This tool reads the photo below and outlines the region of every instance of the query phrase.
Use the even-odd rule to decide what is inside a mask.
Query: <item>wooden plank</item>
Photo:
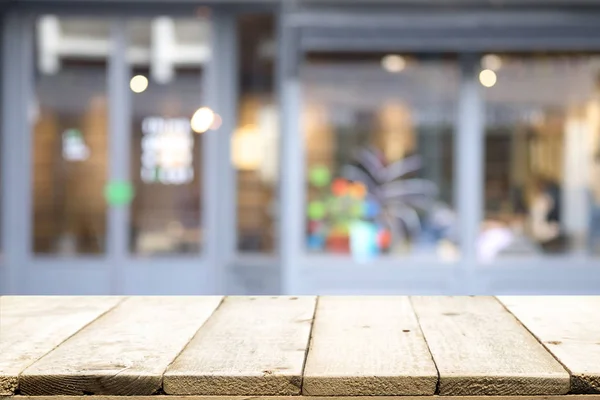
[[[571,374],[571,393],[589,394],[593,393],[600,394],[600,297],[561,296],[557,297],[535,296],[526,297],[500,297],[502,302],[525,326],[563,365]]]
[[[360,399],[365,400],[469,400],[492,400],[487,396],[436,396],[403,396],[400,398],[396,396],[361,396]],[[133,396],[127,397],[127,400],[250,400],[247,396],[199,396],[201,395],[190,396],[153,395],[155,396]],[[500,400],[600,400],[600,395],[561,395],[557,396],[504,396],[496,398]],[[10,399],[19,400],[123,400],[123,397],[101,395],[103,396],[62,396],[59,398],[51,396],[14,396]],[[292,400],[360,400],[355,397],[341,396],[294,396]],[[290,400],[290,396],[254,396],[251,400]]]
[[[198,395],[188,396],[168,395],[160,394],[162,395],[144,396],[129,396],[126,400],[250,400],[248,396],[208,396]],[[361,396],[360,399],[381,400],[490,400],[490,396],[444,396],[435,395],[431,396],[403,396],[400,398],[397,396]],[[520,396],[507,396],[495,397],[499,400],[600,400],[600,395],[586,395],[566,394],[568,395]],[[61,396],[58,400],[124,400],[123,397],[111,395],[99,395],[97,396]],[[296,400],[357,400],[357,398],[352,396],[306,396],[301,395],[292,397]],[[17,400],[57,400],[55,396],[28,396],[17,395],[17,396],[5,397]],[[290,400],[290,396],[254,396],[250,399],[252,400]]]
[[[311,342],[304,373],[303,395],[323,396],[434,395],[438,379],[437,372],[426,343],[420,329],[408,297],[321,297],[318,302]]]
[[[438,297],[416,297],[411,300],[440,376],[439,395],[541,395],[564,394],[569,391],[569,374],[554,358],[496,299],[489,297]]]
[[[87,297],[79,298],[75,302],[72,297],[52,296],[2,296],[0,300],[0,395],[9,395],[16,392],[18,385],[18,378],[25,369],[85,326],[118,304],[123,299],[118,297]]]
[[[221,297],[133,297],[126,300],[110,312],[99,318],[22,373],[20,381],[21,394],[30,395],[76,395],[88,394],[149,395],[158,392],[161,387],[162,374],[220,303]]]
[[[316,297],[230,297],[225,300],[222,305],[165,373],[163,383],[165,393],[176,395],[299,395],[302,379],[302,370],[307,349],[316,301]]]

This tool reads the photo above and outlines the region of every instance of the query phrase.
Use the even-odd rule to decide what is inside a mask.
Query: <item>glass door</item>
[[[214,178],[219,169],[214,163],[214,155],[222,119],[218,105],[211,104],[210,92],[211,69],[209,65],[214,59],[212,40],[213,12],[208,9],[202,9],[192,17],[158,16],[126,19],[124,26],[127,99],[124,131],[129,135],[123,141],[125,151],[120,150],[122,166],[116,173],[126,171],[133,196],[127,210],[117,215],[116,224],[120,227],[126,226],[126,233],[121,235],[121,244],[127,242],[125,248],[119,248],[120,268],[118,272],[120,289],[126,293],[203,293],[214,288],[209,269],[217,264],[212,243],[218,234],[210,218],[210,209],[216,206],[215,197],[219,187]]]
[[[110,85],[111,53],[115,44],[110,18],[100,17],[44,14],[31,16],[21,33],[23,40],[27,43],[25,56],[30,74],[25,75],[23,84],[28,87],[23,107],[28,111],[24,123],[23,145],[26,156],[22,161],[24,170],[20,173],[28,184],[23,187],[24,210],[19,210],[26,228],[25,266],[19,283],[21,293],[111,293],[111,280],[108,265],[111,255],[108,219],[110,211],[104,196],[104,190],[110,179],[109,173],[111,130],[110,117]]]
[[[13,39],[21,45],[11,49],[24,67],[14,78],[23,97],[16,99],[25,111],[13,116],[7,125],[26,133],[6,139],[15,151],[6,164],[13,176],[19,177],[11,190],[4,210],[16,227],[11,240],[23,244],[11,248],[7,258],[19,293],[40,294],[200,294],[220,291],[219,237],[227,234],[219,224],[219,167],[225,147],[218,135],[232,123],[226,103],[218,94],[219,80],[228,79],[214,64],[223,61],[213,43],[228,43],[216,20],[227,20],[227,15],[206,7],[179,14],[166,14],[99,16],[64,14],[15,14],[19,29]],[[228,52],[224,44],[219,50]]]

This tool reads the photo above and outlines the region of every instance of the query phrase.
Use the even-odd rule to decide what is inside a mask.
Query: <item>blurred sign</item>
[[[189,183],[194,179],[193,158],[193,152],[194,138],[191,128],[189,119],[182,118],[166,119],[159,117],[151,117],[144,119],[142,125],[143,134],[142,141],[141,168],[140,175],[145,183],[157,183],[177,185]]]
[[[89,158],[90,154],[90,150],[84,141],[82,133],[78,130],[74,129],[69,129],[63,133],[62,138],[62,150],[63,158],[68,161],[84,161]]]

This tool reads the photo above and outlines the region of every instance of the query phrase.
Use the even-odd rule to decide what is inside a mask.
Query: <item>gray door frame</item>
[[[100,257],[40,257],[31,253],[32,171],[32,135],[28,118],[28,102],[33,92],[33,21],[35,16],[47,12],[60,15],[103,16],[112,17],[112,36],[114,47],[109,60],[107,79],[109,102],[109,166],[107,176],[109,181],[129,181],[131,152],[129,70],[125,59],[127,18],[160,15],[191,15],[198,6],[172,7],[164,4],[150,7],[106,7],[87,4],[68,7],[50,6],[12,9],[5,15],[3,27],[3,97],[12,101],[3,103],[2,140],[2,237],[4,286],[1,293],[41,294],[221,294],[225,286],[224,268],[235,231],[230,228],[236,221],[223,223],[231,218],[223,199],[230,198],[233,183],[229,158],[229,134],[235,126],[236,42],[234,12],[228,7],[211,7],[213,56],[203,75],[203,103],[221,115],[223,123],[219,129],[204,134],[203,159],[202,221],[204,233],[203,251],[196,256],[141,258],[128,253],[129,207],[109,207],[107,213],[107,252]]]
[[[281,194],[282,204],[281,232],[285,232],[282,244],[282,293],[288,294],[600,294],[600,259],[586,255],[528,258],[502,259],[490,265],[482,265],[477,261],[475,245],[483,212],[484,103],[478,78],[478,61],[484,52],[510,51],[523,52],[542,50],[600,50],[599,14],[546,8],[535,10],[470,11],[465,10],[437,15],[433,9],[412,9],[400,14],[399,7],[380,10],[375,16],[367,7],[353,14],[351,7],[345,8],[299,6],[297,2],[287,2],[282,12],[279,38],[280,90],[282,115],[281,148],[282,170]],[[304,246],[305,175],[303,132],[300,115],[302,107],[302,85],[299,75],[299,65],[306,50],[349,51],[446,51],[459,54],[461,75],[455,131],[455,190],[461,238],[461,259],[454,263],[442,263],[437,260],[382,258],[367,265],[358,264],[348,257],[308,255]],[[496,35],[506,27],[512,27],[508,31],[529,34],[525,36]],[[410,35],[412,31],[435,35]]]

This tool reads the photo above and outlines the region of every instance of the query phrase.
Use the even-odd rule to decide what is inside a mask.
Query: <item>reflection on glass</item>
[[[276,198],[278,179],[278,138],[277,111],[274,106],[273,86],[274,76],[273,50],[274,22],[272,15],[251,15],[242,15],[238,21],[240,57],[239,71],[240,95],[238,125],[231,142],[232,162],[237,171],[237,242],[238,250],[244,252],[273,252],[275,248],[276,210]]]
[[[500,55],[495,66],[497,80],[493,86],[484,89],[486,104],[485,210],[486,216],[479,244],[480,259],[490,261],[499,257],[584,253],[588,252],[600,254],[600,84],[600,58],[587,56],[518,56]]]
[[[309,57],[301,70],[304,100],[304,128],[307,170],[307,225],[306,246],[311,252],[351,254],[361,262],[386,254],[398,256],[405,255],[436,256],[443,260],[455,260],[457,253],[456,217],[452,207],[453,157],[453,132],[458,71],[453,60],[440,58],[424,59],[398,55],[374,56],[349,54],[332,56],[322,55]]]
[[[45,16],[38,19],[36,25],[36,66],[35,99],[31,111],[33,135],[33,232],[32,245],[35,253],[48,253],[64,255],[101,253],[105,251],[106,217],[106,205],[103,192],[106,181],[107,163],[107,123],[106,72],[110,44],[108,20],[99,20]]]
[[[199,253],[202,242],[201,203],[202,161],[202,135],[214,126],[217,116],[210,109],[203,107],[202,77],[204,65],[210,57],[208,20],[199,18],[177,19],[162,17],[154,19],[133,20],[129,22],[129,41],[128,56],[131,67],[130,85],[132,100],[132,178],[135,194],[131,207],[131,251],[137,254],[149,255]]]

